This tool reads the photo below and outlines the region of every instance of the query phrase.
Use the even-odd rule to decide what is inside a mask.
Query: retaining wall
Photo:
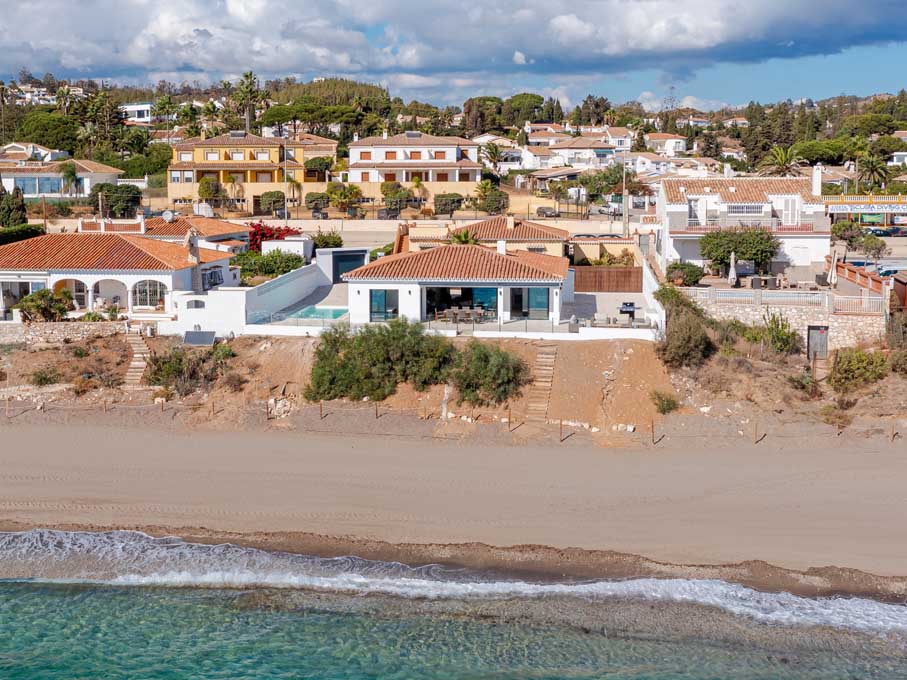
[[[61,344],[65,342],[77,342],[96,337],[106,337],[125,332],[125,322],[118,321],[114,322],[57,322],[35,323],[0,322],[0,344],[19,343],[24,342],[29,345],[44,344]]]

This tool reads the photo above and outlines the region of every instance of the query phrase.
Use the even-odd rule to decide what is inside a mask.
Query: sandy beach
[[[439,562],[582,577],[650,574],[723,578],[765,587],[805,592],[862,592],[894,597],[907,592],[907,581],[906,574],[907,527],[902,521],[907,485],[903,444],[816,442],[812,445],[709,447],[704,440],[701,450],[604,450],[592,447],[555,448],[549,445],[489,448],[472,444],[273,432],[181,433],[88,426],[8,426],[0,429],[0,523],[3,528],[135,528],[157,535],[169,533],[204,542],[222,541],[319,554],[349,554],[414,563]]]

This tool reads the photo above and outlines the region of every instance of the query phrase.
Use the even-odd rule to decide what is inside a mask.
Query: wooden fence
[[[642,268],[634,266],[577,266],[575,269],[574,288],[576,292],[642,292]]]

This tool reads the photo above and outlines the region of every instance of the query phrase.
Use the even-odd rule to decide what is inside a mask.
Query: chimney
[[[104,217],[100,217],[98,222],[99,226],[99,231],[103,234],[106,230],[106,226]]]
[[[139,215],[139,232],[143,235],[146,231],[145,220],[144,216],[144,212],[140,212]]]
[[[387,139],[388,137],[388,133],[387,129],[384,129],[383,132],[383,139]]]
[[[84,222],[83,217],[80,216],[78,219],[78,223],[77,230],[79,232],[83,232],[84,228],[83,225]]]
[[[496,252],[501,255],[506,255],[506,240],[498,240],[496,243]]]
[[[355,142],[359,141],[359,136],[358,132],[354,132],[353,137],[353,141]]]
[[[816,164],[812,169],[812,192],[813,196],[821,196],[822,192],[822,164]]]
[[[198,243],[198,233],[195,227],[190,227],[187,231],[184,241],[184,245],[187,249],[187,261],[193,265],[191,275],[191,284],[193,292],[198,293],[202,292],[202,285],[200,263],[200,255]]]
[[[513,230],[515,227],[515,220],[513,215],[507,215],[506,218],[506,229],[509,230]]]

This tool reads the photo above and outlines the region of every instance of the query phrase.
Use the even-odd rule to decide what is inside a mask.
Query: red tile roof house
[[[187,244],[166,242],[140,236],[112,233],[71,233],[67,234],[50,234],[0,246],[0,318],[10,318],[10,308],[24,296],[42,289],[69,290],[79,311],[102,309],[109,305],[116,305],[130,314],[158,314],[165,319],[177,313],[171,294],[175,291],[206,291],[222,285],[239,285],[238,269],[229,267],[230,253],[198,247],[197,239],[187,239]]]
[[[477,245],[441,245],[428,250],[390,255],[348,272],[342,277],[348,285],[349,321],[354,325],[403,318],[413,321],[430,321],[446,310],[459,307],[482,308],[487,319],[501,323],[523,318],[560,323],[562,302],[573,302],[573,285],[568,258],[521,251],[508,251],[503,240],[493,248]]]
[[[141,236],[157,240],[178,243],[183,243],[189,230],[194,228],[198,235],[198,247],[236,254],[248,250],[250,228],[217,219],[195,216],[176,216],[168,220],[162,217],[146,219],[141,214],[136,221],[117,221],[104,219],[89,221],[80,219],[76,231],[83,233],[114,233]]]

